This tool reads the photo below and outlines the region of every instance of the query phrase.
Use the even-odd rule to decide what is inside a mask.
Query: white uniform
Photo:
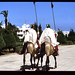
[[[39,47],[38,46],[36,42],[37,38],[37,34],[35,30],[31,28],[26,29],[29,31],[24,33],[26,34],[25,35],[24,42],[28,42],[26,41],[31,42],[34,44],[35,48]]]
[[[39,44],[41,44],[46,41],[50,42],[50,38],[51,38],[51,43],[53,46],[55,46],[59,44],[59,42],[57,42],[55,37],[54,31],[51,29],[50,28],[47,28],[43,31],[39,40]],[[50,38],[49,37],[50,37]]]

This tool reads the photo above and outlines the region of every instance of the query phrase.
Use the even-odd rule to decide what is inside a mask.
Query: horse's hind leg
[[[48,71],[49,69],[49,55],[48,57]]]
[[[42,70],[42,68],[43,56],[41,58],[41,66],[40,70]]]
[[[25,71],[25,52],[23,55],[23,71]]]
[[[33,57],[34,59],[34,69],[36,67],[35,64],[35,57]]]
[[[46,61],[46,71],[50,70],[49,69],[49,56],[47,56]],[[48,64],[48,65],[47,66],[47,64]]]
[[[54,56],[55,62],[55,68],[57,68],[57,65],[56,56]]]
[[[32,53],[31,56],[30,60],[31,64],[31,68],[33,69],[32,58]]]

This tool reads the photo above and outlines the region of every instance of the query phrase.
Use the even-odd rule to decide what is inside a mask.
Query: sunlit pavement
[[[48,71],[75,71],[75,45],[70,45],[66,46],[59,46],[59,56],[57,56],[57,68],[53,69],[52,68]],[[23,55],[20,55],[16,53],[10,53],[12,54],[4,55],[0,56],[0,71],[22,71],[23,61]],[[26,61],[25,68],[26,66],[25,71],[36,71],[36,68],[33,69],[35,70],[30,69],[30,55],[29,52],[26,56]],[[54,67],[54,63],[55,63],[53,56],[50,56],[49,60],[50,59],[49,67]],[[45,65],[46,59],[46,55],[44,55],[43,62],[43,68],[44,70],[42,71],[45,71]],[[39,61],[39,68],[41,64]],[[37,59],[36,62],[37,64]]]

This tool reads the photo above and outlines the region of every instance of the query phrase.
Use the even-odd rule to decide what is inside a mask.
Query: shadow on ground
[[[46,66],[44,66],[43,65],[42,70],[40,70],[41,66],[37,66],[39,67],[35,66],[34,69],[37,69],[34,71],[46,71]],[[25,65],[25,69],[30,69],[31,69],[31,65]],[[21,71],[23,71],[24,66],[22,65],[20,68]],[[56,69],[53,67],[49,67],[48,70],[52,69]],[[34,64],[33,63],[33,65],[34,65]],[[30,70],[30,71],[31,71],[32,70]]]
[[[14,53],[14,51],[2,51],[1,53],[0,51],[0,56],[3,55],[9,54],[10,53]]]

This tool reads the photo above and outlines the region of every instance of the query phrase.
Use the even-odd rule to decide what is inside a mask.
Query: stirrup
[[[59,54],[56,50],[53,54],[54,56],[58,56]]]

